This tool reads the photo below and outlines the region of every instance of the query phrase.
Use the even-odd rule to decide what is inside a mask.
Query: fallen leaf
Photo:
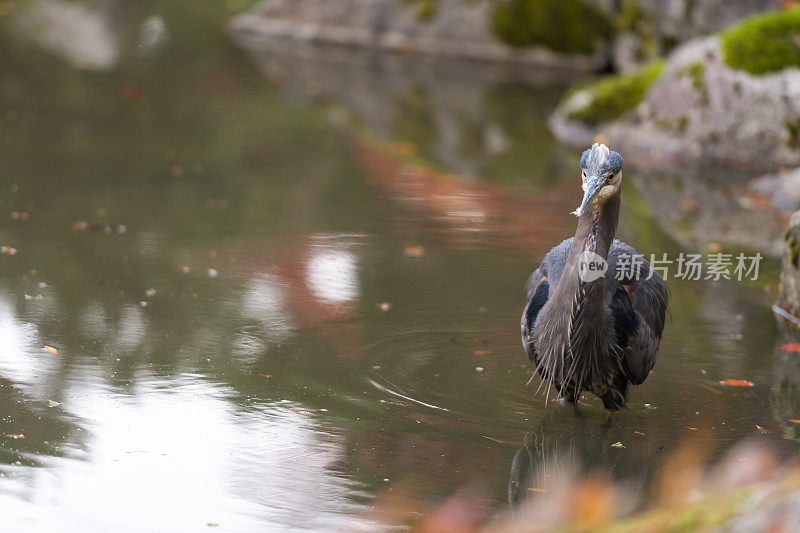
[[[46,345],[43,347],[43,351],[50,353],[50,354],[57,355],[59,352],[57,348],[50,346]]]
[[[789,419],[788,421],[796,424],[800,424],[800,419]]]
[[[12,14],[15,8],[15,4],[11,1],[0,2],[0,17],[4,17]]]
[[[422,257],[425,252],[425,248],[419,245],[408,244],[404,246],[404,254],[410,257],[417,258]]]
[[[8,255],[16,255],[18,251],[15,247],[7,246],[3,245],[5,246],[0,246],[0,253]]]
[[[646,433],[641,432],[634,430],[634,433],[635,435],[646,436]]]
[[[763,434],[765,434],[769,433],[766,429],[759,425],[754,426]]]
[[[781,345],[780,348],[782,351],[791,352],[795,352],[800,353],[800,343],[786,343]]]
[[[156,295],[157,291],[153,288],[146,290],[145,293],[147,297],[152,297]]]
[[[48,407],[55,407],[61,405],[61,403],[56,401],[48,400]]]
[[[145,91],[142,87],[130,84],[126,84],[121,87],[120,92],[120,98],[127,100],[136,100],[140,99],[145,95]]]
[[[483,372],[485,368],[478,366],[476,368],[475,366],[475,371],[479,372]]]
[[[491,355],[493,351],[489,350],[476,350],[472,353],[475,355],[483,356],[484,355]]]
[[[659,455],[663,452],[664,448],[663,444],[662,446],[658,446],[660,447],[656,450],[656,454]]]
[[[611,446],[617,448],[625,448],[625,446],[620,442],[616,442],[611,445]]]
[[[16,439],[24,439],[27,437],[23,434],[5,434],[4,437]]]
[[[380,370],[381,368],[381,366],[379,365],[373,365],[372,368],[374,370]]]
[[[694,427],[688,426],[687,427],[689,430],[698,431],[698,428]]]
[[[747,387],[751,387],[755,384],[749,381],[740,379],[726,379],[724,380],[720,380],[718,384],[725,386]]]
[[[263,374],[259,374],[260,376],[266,378],[270,378],[274,376],[271,374],[265,374],[261,373]]]
[[[533,492],[539,492],[546,493],[549,491],[546,489],[529,487],[527,490]]]
[[[378,309],[385,312],[386,311],[390,310],[392,305],[390,302],[384,302],[377,304]]]

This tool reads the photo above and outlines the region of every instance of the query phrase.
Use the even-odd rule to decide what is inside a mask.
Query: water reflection
[[[0,67],[0,139],[4,147],[0,178],[0,242],[19,249],[15,256],[0,255],[0,421],[4,437],[0,442],[0,498],[11,526],[65,524],[64,529],[188,530],[216,522],[241,532],[276,527],[343,529],[374,526],[366,511],[396,487],[414,486],[410,517],[462,487],[481,487],[481,513],[491,516],[506,509],[509,465],[526,438],[528,461],[568,445],[590,465],[616,465],[621,475],[646,477],[663,466],[642,464],[655,445],[670,447],[690,431],[702,432],[714,454],[762,425],[774,439],[788,410],[769,415],[770,370],[764,348],[776,340],[761,287],[700,282],[672,283],[674,311],[655,374],[631,396],[631,411],[607,422],[588,398],[585,418],[562,416],[524,385],[532,373],[519,345],[518,321],[524,280],[539,257],[572,230],[579,190],[574,153],[555,146],[544,120],[559,91],[496,69],[454,68],[391,59],[376,65],[361,57],[282,62],[283,75],[265,67],[274,87],[218,31],[219,12],[209,21],[170,2],[148,4],[125,20],[133,35],[109,70],[86,73],[0,25],[8,53]],[[632,244],[656,253],[681,249],[652,222],[634,188],[626,190],[621,235]],[[750,378],[757,386],[733,393],[716,385],[721,378]],[[363,135],[343,126],[342,113],[371,128]],[[313,90],[313,101],[286,98],[296,85]],[[640,456],[635,431],[647,433]],[[148,53],[139,53],[138,41],[150,43]],[[624,455],[609,446],[623,440]],[[523,437],[539,424],[537,439]]]
[[[120,16],[119,10],[124,10],[127,3],[114,0],[107,0],[90,4],[79,3],[56,0],[37,0],[30,4],[20,17],[18,22],[20,29],[43,48],[64,58],[75,68],[91,70],[107,70],[116,66],[122,51],[122,40],[125,33],[127,20]]]
[[[306,266],[306,282],[316,298],[325,304],[339,306],[355,301],[360,293],[358,285],[358,258],[345,243],[336,243],[336,236],[314,236],[318,242],[314,244]]]
[[[335,105],[333,116],[338,121],[351,119],[382,138],[412,143],[429,159],[461,175],[522,184],[546,180],[549,173],[556,171],[568,152],[556,144],[546,127],[547,110],[556,103],[561,90],[570,78],[563,72],[482,65],[473,62],[375,54],[369,51],[334,47],[326,48],[285,41],[264,41],[245,35],[234,35],[268,79],[279,86],[294,98],[301,97],[314,102],[328,102]]]
[[[642,498],[658,463],[659,447],[663,450],[664,445],[648,436],[650,424],[646,415],[639,414],[626,424],[640,429],[620,431],[620,424],[611,417],[599,412],[586,412],[570,406],[556,404],[544,417],[534,430],[524,433],[524,447],[519,449],[512,460],[508,488],[508,502],[516,515],[528,517],[530,511],[538,506],[552,504],[554,499],[566,497],[576,484],[592,476],[606,477],[610,472],[612,481],[623,482],[628,488],[624,498],[616,502],[614,513],[625,514],[635,508]]]

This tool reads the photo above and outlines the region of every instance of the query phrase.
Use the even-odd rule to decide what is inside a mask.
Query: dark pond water
[[[769,306],[774,298],[774,264],[760,283],[671,281],[672,313],[654,374],[630,394],[630,409],[608,417],[595,398],[587,398],[578,412],[535,396],[517,327],[527,275],[548,249],[575,230],[571,212],[580,198],[576,151],[557,146],[547,132],[546,117],[562,89],[549,75],[527,80],[509,72],[360,56],[350,53],[251,56],[220,33],[217,11],[192,17],[170,4],[96,6],[99,26],[116,36],[100,58],[71,51],[68,40],[54,44],[9,19],[0,22],[0,243],[18,251],[0,256],[0,435],[0,496],[4,525],[18,531],[193,531],[215,524],[228,531],[373,528],[381,519],[373,510],[393,501],[401,521],[412,520],[459,489],[477,494],[481,518],[507,513],[510,481],[513,499],[528,498],[529,469],[551,455],[565,453],[588,468],[601,468],[637,486],[639,505],[646,505],[667,457],[681,446],[712,459],[743,437],[767,438],[786,451],[796,446],[785,420],[797,413],[797,388],[783,380],[785,361],[773,357],[779,340]],[[630,171],[619,237],[649,253],[682,251],[658,227],[636,189],[647,182]],[[731,377],[756,383],[747,389],[721,388],[716,382]],[[62,27],[68,15],[47,23]]]

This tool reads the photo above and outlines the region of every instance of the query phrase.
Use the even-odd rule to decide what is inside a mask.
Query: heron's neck
[[[619,191],[601,205],[597,204],[591,205],[585,210],[579,218],[574,240],[570,254],[580,255],[583,251],[590,251],[599,255],[607,260],[610,247],[614,239],[619,219],[620,203],[620,196]]]

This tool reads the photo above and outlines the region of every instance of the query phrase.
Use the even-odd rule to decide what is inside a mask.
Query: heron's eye
[[[582,178],[585,179],[586,179],[586,172],[584,171],[582,171]]]
[[[611,182],[614,176],[614,174],[610,174],[607,178],[606,182],[607,181],[609,183]]]

